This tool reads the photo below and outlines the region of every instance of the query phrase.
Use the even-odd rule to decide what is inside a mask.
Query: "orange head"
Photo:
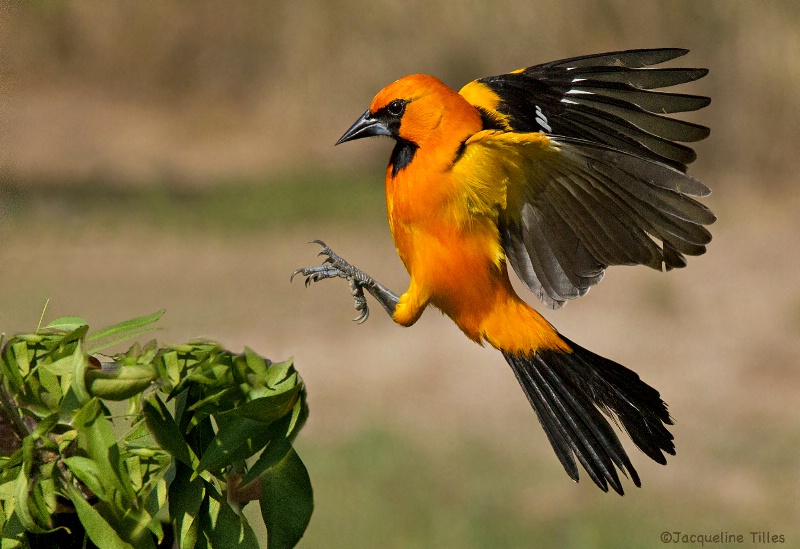
[[[369,108],[347,131],[336,144],[365,137],[383,135],[389,136],[402,143],[418,148],[441,147],[452,142],[457,147],[463,140],[482,128],[479,112],[455,91],[433,76],[414,74],[400,79],[384,88],[375,96]]]

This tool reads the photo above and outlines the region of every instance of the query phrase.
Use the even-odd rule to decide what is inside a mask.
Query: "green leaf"
[[[255,399],[240,406],[220,414],[221,418],[236,417],[242,417],[257,421],[264,423],[271,423],[290,413],[296,401],[302,386],[298,384],[283,392]]]
[[[6,470],[19,466],[23,461],[23,448],[18,448],[9,456],[0,465],[0,474],[5,474]]]
[[[50,522],[50,516],[46,510],[42,511],[35,501],[29,495],[35,483],[32,471],[34,460],[35,439],[31,436],[26,436],[22,443],[23,457],[23,466],[16,480],[15,491],[15,504],[14,511],[25,530],[34,533],[48,533],[54,531]]]
[[[180,380],[181,368],[177,351],[171,350],[162,354],[161,357],[167,374],[167,378],[172,386],[177,385]]]
[[[61,391],[62,387],[57,376],[44,368],[40,368],[37,370],[39,382],[44,391],[38,391],[39,402],[50,410],[54,410],[58,408],[60,402],[63,396]],[[30,375],[29,381],[34,376]]]
[[[241,478],[240,485],[245,486],[263,473],[264,471],[273,466],[286,456],[286,455],[292,448],[291,442],[286,438],[277,438],[271,440],[259,457],[249,468],[246,474]]]
[[[241,394],[238,387],[228,387],[210,395],[194,403],[189,407],[189,411],[194,412],[200,410],[208,413],[212,413],[218,410],[222,401],[227,401],[232,405],[236,400],[241,399]]]
[[[165,311],[165,309],[152,314],[124,321],[105,328],[91,334],[85,339],[88,341],[100,341],[87,350],[88,353],[92,354],[155,329],[152,324],[161,318]]]
[[[129,443],[146,436],[150,433],[149,432],[146,422],[140,419],[133,427],[131,431],[125,436],[125,441]]]
[[[76,429],[70,429],[63,433],[58,441],[58,453],[65,453],[69,445],[78,437],[78,433]]]
[[[295,437],[304,424],[308,416],[308,409],[304,395],[302,393],[301,396],[296,402],[292,410],[291,418],[287,432],[287,436]]]
[[[40,368],[46,370],[54,375],[63,376],[70,374],[72,370],[72,366],[73,356],[76,354],[82,355],[81,350],[78,345],[76,347],[76,351],[71,355],[66,356],[51,362],[47,361],[42,361],[40,364]]]
[[[15,500],[15,505],[14,510],[16,515],[26,531],[36,533],[46,533],[50,530],[41,526],[37,523],[34,517],[29,495],[30,485],[30,480],[27,475],[23,473],[18,476],[16,481]]]
[[[271,468],[265,471],[262,477],[262,492],[260,500],[261,514],[268,532],[268,549],[289,549],[295,546],[302,537],[309,523],[313,510],[313,493],[307,470],[294,450],[290,449],[281,461]]]
[[[244,516],[237,514],[224,496],[215,490],[209,490],[207,512],[201,515],[200,530],[208,542],[208,548],[231,549],[259,549],[258,539]]]
[[[119,366],[112,369],[91,369],[85,372],[85,385],[91,395],[107,400],[125,400],[144,391],[156,379],[158,371],[153,363],[148,364],[142,364]]]
[[[5,501],[13,499],[16,497],[16,478],[1,483],[0,486],[0,501]],[[0,515],[4,515],[1,511]]]
[[[71,386],[72,392],[79,406],[83,406],[91,399],[91,395],[87,391],[85,383],[85,374],[89,367],[89,360],[87,355],[83,352],[82,345],[77,345],[72,357],[72,365],[73,369],[72,373]]]
[[[78,432],[78,446],[98,467],[102,481],[111,498],[122,496],[129,502],[134,501],[136,497],[134,492],[127,479],[127,472],[124,467],[110,418],[105,415],[98,399],[94,398],[76,412],[73,425]],[[121,506],[128,503],[120,501]],[[115,496],[115,492],[120,496]]]
[[[209,386],[220,386],[229,385],[233,382],[230,376],[230,369],[228,365],[222,364],[218,364],[210,367],[201,369],[197,367],[188,376],[189,381]]]
[[[201,457],[198,467],[198,471],[215,471],[231,465],[235,462],[246,459],[261,450],[275,434],[262,423],[245,418],[235,417],[221,425],[218,432]]]
[[[272,364],[267,370],[264,380],[265,384],[271,388],[276,389],[278,385],[282,383],[290,374],[294,370],[293,365],[294,358],[291,358],[283,362]]]
[[[167,502],[167,497],[168,489],[166,480],[160,477],[155,484],[155,488],[150,491],[145,504],[145,508],[149,515],[154,517],[158,515]],[[164,530],[160,520],[153,520],[148,525],[149,530],[157,536],[158,543],[162,542],[164,535]],[[166,526],[172,530],[172,524],[170,523]],[[165,517],[168,513],[168,510],[166,510]]]
[[[118,534],[99,512],[86,501],[82,493],[72,485],[67,483],[67,494],[74,506],[80,521],[84,528],[90,540],[96,545],[104,549],[134,549],[134,546],[120,538]]]
[[[169,509],[169,516],[176,526],[177,544],[182,549],[193,549],[196,545],[199,526],[198,514],[206,494],[206,483],[200,479],[191,480],[192,468],[177,462],[175,477],[169,487],[168,497]]]
[[[48,324],[42,329],[60,332],[72,332],[82,326],[87,325],[87,322],[82,317],[72,316],[67,316],[63,317],[59,317]]]
[[[21,547],[29,548],[30,547],[27,543],[25,535],[25,530],[18,517],[14,514],[6,520],[2,528],[2,549],[15,549]]]
[[[42,419],[35,427],[30,436],[35,440],[49,433],[58,422],[60,418],[60,412],[57,411]]]
[[[62,348],[69,344],[73,342],[81,342],[85,337],[89,327],[85,324],[75,328],[75,329],[63,335],[58,345]],[[56,352],[55,348],[51,352]]]
[[[192,413],[187,410],[187,404],[191,402],[190,393],[194,399],[200,393],[199,388],[195,386],[186,391],[181,392],[175,400],[175,419],[184,436],[192,452],[193,466],[197,469],[199,458],[209,445],[216,435],[215,427],[210,416],[203,413]],[[202,474],[211,479],[210,474],[206,472]]]
[[[262,377],[266,376],[268,366],[266,360],[255,352],[250,347],[245,347],[244,352],[246,363],[249,369],[258,376]]]
[[[121,322],[105,328],[93,333],[87,337],[87,341],[95,341],[106,338],[139,330],[146,327],[160,319],[166,310],[162,310],[145,316],[139,317]]]
[[[143,485],[143,478],[142,465],[139,456],[130,453],[129,457],[124,460],[129,479],[135,491],[139,492]]]
[[[33,480],[29,488],[29,498],[31,511],[38,523],[53,531],[58,528],[53,528],[53,517],[56,507],[56,488],[52,473],[55,463],[51,462],[40,467],[40,471]]]
[[[80,456],[74,456],[63,459],[63,461],[71,472],[92,492],[101,499],[108,501],[108,496],[103,481],[103,476],[101,471],[97,464],[92,460],[88,458]]]
[[[143,401],[143,411],[147,425],[157,443],[174,457],[189,466],[193,467],[192,453],[188,444],[171,414],[164,404],[157,395],[153,394]]]
[[[3,366],[4,364],[3,373],[11,382],[11,387],[14,392],[21,391],[24,383],[23,376],[27,376],[30,370],[30,365],[27,342],[23,340],[15,340],[12,338],[7,345],[4,355]]]
[[[87,349],[88,354],[94,354],[104,349],[106,349],[124,341],[137,337],[152,330],[157,329],[152,327],[143,327],[119,335],[111,339],[107,339]]]

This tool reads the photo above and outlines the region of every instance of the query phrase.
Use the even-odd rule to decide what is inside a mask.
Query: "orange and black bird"
[[[670,415],[658,392],[622,365],[584,349],[560,333],[515,293],[508,276],[509,263],[519,278],[546,305],[554,310],[590,291],[610,265],[644,265],[658,270],[685,267],[685,255],[703,255],[712,236],[705,226],[715,222],[715,215],[695,198],[708,196],[710,189],[685,173],[697,154],[685,144],[708,137],[709,128],[665,115],[699,109],[711,103],[708,97],[651,90],[695,81],[708,73],[702,68],[650,68],[688,53],[682,49],[640,49],[570,58],[475,80],[457,92],[435,77],[419,74],[407,76],[385,87],[336,144],[371,136],[389,136],[395,141],[384,180],[388,218],[397,251],[410,276],[409,288],[399,296],[346,261],[319,240],[325,260],[320,266],[295,270],[309,283],[336,277],[348,280],[362,322],[369,313],[364,290],[374,297],[398,325],[412,326],[429,304],[444,312],[471,340],[497,348],[510,365],[568,475],[578,481],[578,461],[600,488],[624,494],[617,468],[640,487],[639,477],[607,417],[620,426],[646,455],[662,465],[675,452]]]

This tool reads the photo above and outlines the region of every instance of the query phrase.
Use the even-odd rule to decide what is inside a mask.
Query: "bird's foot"
[[[319,240],[311,241],[322,246],[319,256],[325,256],[323,264],[315,267],[301,268],[294,271],[291,276],[290,281],[297,275],[305,276],[305,286],[309,287],[312,282],[316,282],[330,278],[343,278],[348,282],[358,316],[352,320],[360,324],[365,322],[369,316],[369,309],[364,292],[365,283],[374,282],[367,274],[353,266],[335,253],[323,242]]]

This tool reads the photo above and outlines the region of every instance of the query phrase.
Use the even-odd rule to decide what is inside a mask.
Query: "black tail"
[[[642,381],[636,373],[615,362],[590,352],[561,336],[573,352],[545,350],[526,356],[503,353],[536,413],[559,459],[570,477],[577,482],[579,477],[575,456],[594,481],[604,491],[608,491],[608,484],[620,495],[624,494],[616,468],[631,478],[636,486],[640,486],[639,478],[615,432],[603,414],[620,424],[639,448],[652,459],[661,464],[666,464],[664,453],[675,455],[673,436],[664,425],[672,425],[666,404],[661,400],[659,392]]]

